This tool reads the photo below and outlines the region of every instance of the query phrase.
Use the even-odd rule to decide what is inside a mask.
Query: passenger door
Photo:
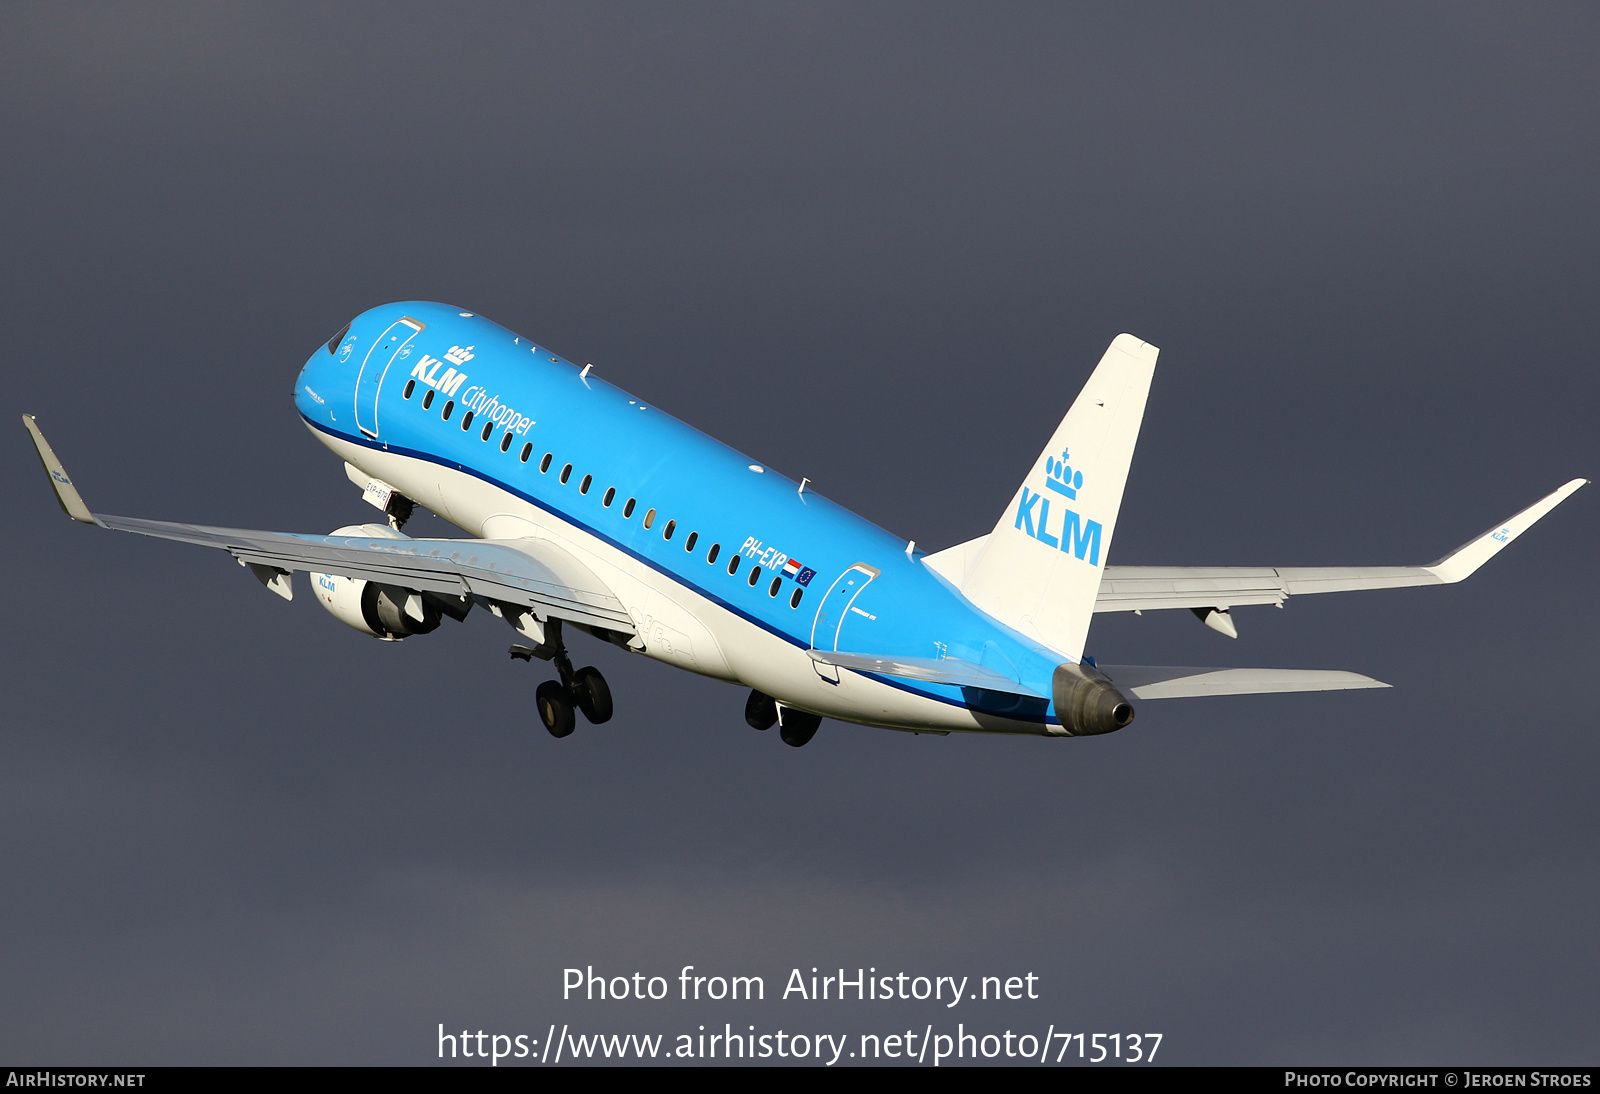
[[[378,435],[377,407],[383,381],[392,362],[426,325],[410,317],[403,317],[388,328],[367,353],[357,378],[355,400],[355,416],[358,427],[365,435],[376,439]]]
[[[850,567],[836,580],[822,599],[814,619],[811,640],[811,649],[837,651],[838,637],[845,615],[857,597],[881,571],[864,563],[857,563]],[[838,683],[838,671],[836,667],[813,661],[813,665],[819,675],[833,683]]]

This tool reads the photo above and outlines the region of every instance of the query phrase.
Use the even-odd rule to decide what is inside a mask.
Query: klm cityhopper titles
[[[1311,593],[1459,582],[1586,482],[1578,478],[1434,564],[1406,567],[1137,567],[1109,565],[1116,522],[1158,351],[1128,334],[1116,337],[987,536],[929,554],[618,388],[542,346],[465,310],[413,301],[366,311],[309,356],[295,385],[295,404],[310,433],[343,461],[346,475],[387,519],[316,535],[207,527],[92,514],[30,415],[23,417],[63,509],[80,522],[226,550],[270,590],[289,600],[294,571],[308,571],[318,601],[347,626],[388,643],[431,632],[480,608],[503,620],[523,638],[510,655],[549,662],[557,675],[536,689],[538,717],[556,738],[573,733],[576,711],[595,724],[613,716],[612,690],[594,667],[573,668],[566,638],[573,632],[748,689],[746,722],[801,747],[825,718],[913,732],[998,732],[1073,737],[1110,733],[1131,723],[1135,700],[1389,686],[1356,672],[1288,669],[1117,667],[1082,655],[1096,612],[1188,609],[1213,629],[1236,638],[1231,609]],[[467,539],[410,539],[402,529],[418,504],[464,530]]]

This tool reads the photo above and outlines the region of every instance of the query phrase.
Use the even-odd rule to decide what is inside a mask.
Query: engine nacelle
[[[311,573],[312,587],[320,603],[336,618],[352,628],[386,641],[396,641],[411,635],[431,632],[439,626],[443,614],[436,598],[407,589],[333,574]],[[387,527],[368,525],[336,529],[331,535],[348,535],[369,538],[405,538]]]
[[[1097,735],[1122,729],[1133,720],[1134,710],[1131,704],[1103,673],[1088,664],[1061,664],[1054,672],[1052,686],[1055,708],[1064,730],[1072,736]]]

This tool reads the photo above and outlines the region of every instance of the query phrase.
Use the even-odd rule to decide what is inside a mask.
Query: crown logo
[[[1069,450],[1064,448],[1060,458],[1047,457],[1046,465],[1047,477],[1045,485],[1049,489],[1070,499],[1076,499],[1077,492],[1083,483],[1083,473],[1068,466]]]
[[[472,351],[475,346],[461,347],[454,344],[445,354],[446,359],[457,365],[462,365],[471,360],[475,355]]]

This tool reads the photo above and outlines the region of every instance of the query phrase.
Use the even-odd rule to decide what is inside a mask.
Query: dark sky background
[[[1314,598],[1240,612],[1233,643],[1181,612],[1097,619],[1089,649],[1106,662],[1348,668],[1394,683],[1393,691],[1144,703],[1128,731],[1086,740],[910,736],[830,722],[800,751],[742,724],[743,692],[575,638],[613,683],[617,718],[553,741],[531,706],[543,670],[505,658],[513,632],[486,614],[395,646],[355,635],[299,594],[286,606],[222,554],[74,526],[57,509],[16,415],[35,412],[93,508],[103,512],[317,533],[375,516],[294,413],[290,385],[307,355],[361,309],[403,298],[448,300],[522,332],[930,550],[986,532],[1111,338],[1127,330],[1163,349],[1111,561],[1153,564],[1426,563],[1600,462],[1594,344],[1600,272],[1600,16],[1592,5],[919,5],[7,5],[0,17],[0,320],[9,348],[0,547],[12,576],[0,674],[0,1058],[13,1063],[422,1063],[434,1058],[437,1025],[543,1036],[546,1026],[674,1034],[724,1022],[795,1031],[1162,1031],[1169,1063],[1594,1063],[1600,1052],[1595,556],[1600,493],[1585,489],[1463,586]],[[793,967],[1040,977],[1041,1000],[1010,1005],[561,1003],[563,967],[673,975],[683,966],[765,977],[772,996]]]

